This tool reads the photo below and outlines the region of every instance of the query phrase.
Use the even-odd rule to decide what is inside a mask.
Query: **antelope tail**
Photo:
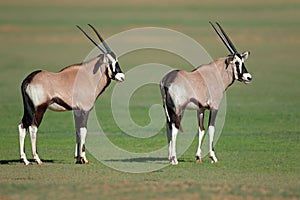
[[[22,82],[21,89],[21,90],[23,101],[24,112],[23,117],[21,122],[22,122],[24,128],[26,129],[31,125],[32,125],[34,117],[34,113],[35,109],[34,105],[32,101],[26,92],[26,89],[28,85],[31,81],[34,76],[42,70],[38,70],[38,71],[33,72],[25,78],[26,79]]]
[[[163,105],[165,112],[167,120],[167,122],[171,123],[175,123],[175,127],[179,129],[182,133],[183,131],[180,121],[182,121],[181,120],[179,116],[176,113],[174,109],[175,107],[174,103],[168,91],[168,88],[166,87],[161,83],[160,85],[163,99]]]

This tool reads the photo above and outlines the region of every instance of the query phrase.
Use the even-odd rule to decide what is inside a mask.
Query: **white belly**
[[[196,103],[191,102],[187,104],[186,109],[189,110],[199,110],[199,105],[194,104]]]
[[[58,105],[60,104],[52,103],[54,104],[51,104],[48,106],[48,110],[49,109],[53,111],[67,111],[67,109],[62,106]]]

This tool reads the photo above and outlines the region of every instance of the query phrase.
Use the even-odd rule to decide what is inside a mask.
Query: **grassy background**
[[[300,42],[299,36],[300,32],[300,3],[296,1],[239,1],[233,0],[225,2],[211,1],[204,2],[194,1],[169,1],[153,2],[132,0],[127,2],[119,1],[99,2],[95,0],[83,3],[79,1],[59,1],[43,2],[31,0],[0,2],[0,89],[1,93],[0,104],[0,189],[0,199],[24,199],[57,198],[98,198],[131,199],[135,198],[156,199],[164,198],[227,199],[299,199],[300,177],[299,157],[300,125],[299,80],[300,74],[298,58]],[[253,77],[253,83],[247,86],[236,83],[227,92],[227,110],[226,121],[221,138],[216,146],[216,152],[221,162],[211,165],[207,157],[202,164],[194,164],[195,142],[182,157],[178,166],[170,166],[151,173],[141,174],[130,174],[116,171],[104,166],[89,155],[93,165],[74,165],[73,154],[75,138],[71,113],[61,113],[47,112],[38,134],[38,143],[39,153],[45,164],[41,166],[34,165],[26,167],[17,162],[19,155],[17,125],[21,119],[22,111],[20,88],[21,80],[33,70],[42,68],[51,71],[56,71],[70,64],[81,62],[90,51],[92,46],[73,25],[94,24],[106,38],[112,35],[131,28],[153,26],[169,28],[182,32],[193,38],[203,45],[213,58],[224,56],[227,52],[208,24],[209,20],[221,22],[239,49],[251,51],[251,56],[247,62],[247,67]],[[110,109],[110,96],[114,83],[97,101],[97,114],[105,131],[110,132],[111,141],[123,148],[138,151],[153,145],[157,147],[164,145],[166,141],[163,129],[156,137],[146,140],[140,140],[128,137],[115,128]],[[149,62],[157,62],[184,69],[191,69],[186,63],[166,54],[159,57],[152,51],[133,53],[119,58],[123,71],[127,71],[137,65]],[[133,119],[139,124],[148,124],[148,107],[154,103],[161,103],[157,87],[150,86],[138,90],[131,105]],[[28,157],[31,158],[29,140],[27,136],[26,145]],[[140,98],[144,99],[144,104],[139,103]]]

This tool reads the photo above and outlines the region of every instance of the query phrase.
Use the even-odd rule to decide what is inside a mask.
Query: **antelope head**
[[[119,66],[118,60],[114,52],[113,52],[105,41],[94,27],[90,24],[88,24],[94,31],[98,37],[101,42],[103,46],[102,46],[93,39],[82,29],[77,25],[77,26],[85,35],[104,55],[104,60],[108,60],[107,61],[109,72],[109,77],[114,80],[121,82],[125,80],[125,76],[121,69],[120,64]]]
[[[221,32],[210,22],[209,22],[212,26],[218,35],[230,52],[232,54],[229,56],[229,60],[232,65],[233,65],[234,69],[234,73],[235,79],[241,82],[247,83],[251,82],[252,78],[251,74],[248,72],[244,63],[247,58],[248,58],[250,54],[251,53],[247,51],[241,54],[239,53],[233,44],[230,39],[221,26],[217,21],[216,23],[217,25],[221,31]]]

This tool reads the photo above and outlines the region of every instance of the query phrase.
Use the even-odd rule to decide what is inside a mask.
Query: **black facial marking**
[[[118,62],[115,63],[115,71],[113,71],[113,63],[110,62],[109,65],[110,69],[112,73],[112,79],[115,80],[115,78],[116,74],[121,73],[122,73],[122,71]]]
[[[243,62],[242,67],[242,74],[247,73],[248,73],[248,72]]]
[[[243,81],[243,76],[245,73],[249,73],[248,72],[245,66],[244,62],[240,63],[237,61],[236,60],[235,64],[238,76],[238,80],[241,81]],[[236,54],[237,57],[241,59],[242,62],[243,58],[240,54]]]
[[[118,62],[116,62],[115,67],[115,72],[118,73],[122,73],[121,69]]]
[[[113,68],[113,63],[110,59],[109,62],[109,66],[114,75],[118,73],[122,73],[119,63],[117,61],[116,54],[115,56],[114,52],[110,52],[109,55],[111,55],[111,56],[115,61],[116,59],[115,67],[115,71],[113,71],[114,66]]]
[[[242,56],[238,53],[235,55],[238,56],[242,61]]]
[[[240,73],[240,66],[239,68],[240,64],[237,60],[235,63],[236,68],[238,72],[239,75]]]
[[[243,71],[244,65],[243,61],[241,64],[239,61],[235,61],[234,65],[235,64],[238,77],[238,80],[241,81],[242,81]],[[242,56],[238,53],[235,55],[241,60],[242,60]],[[241,65],[243,66],[240,66]]]

